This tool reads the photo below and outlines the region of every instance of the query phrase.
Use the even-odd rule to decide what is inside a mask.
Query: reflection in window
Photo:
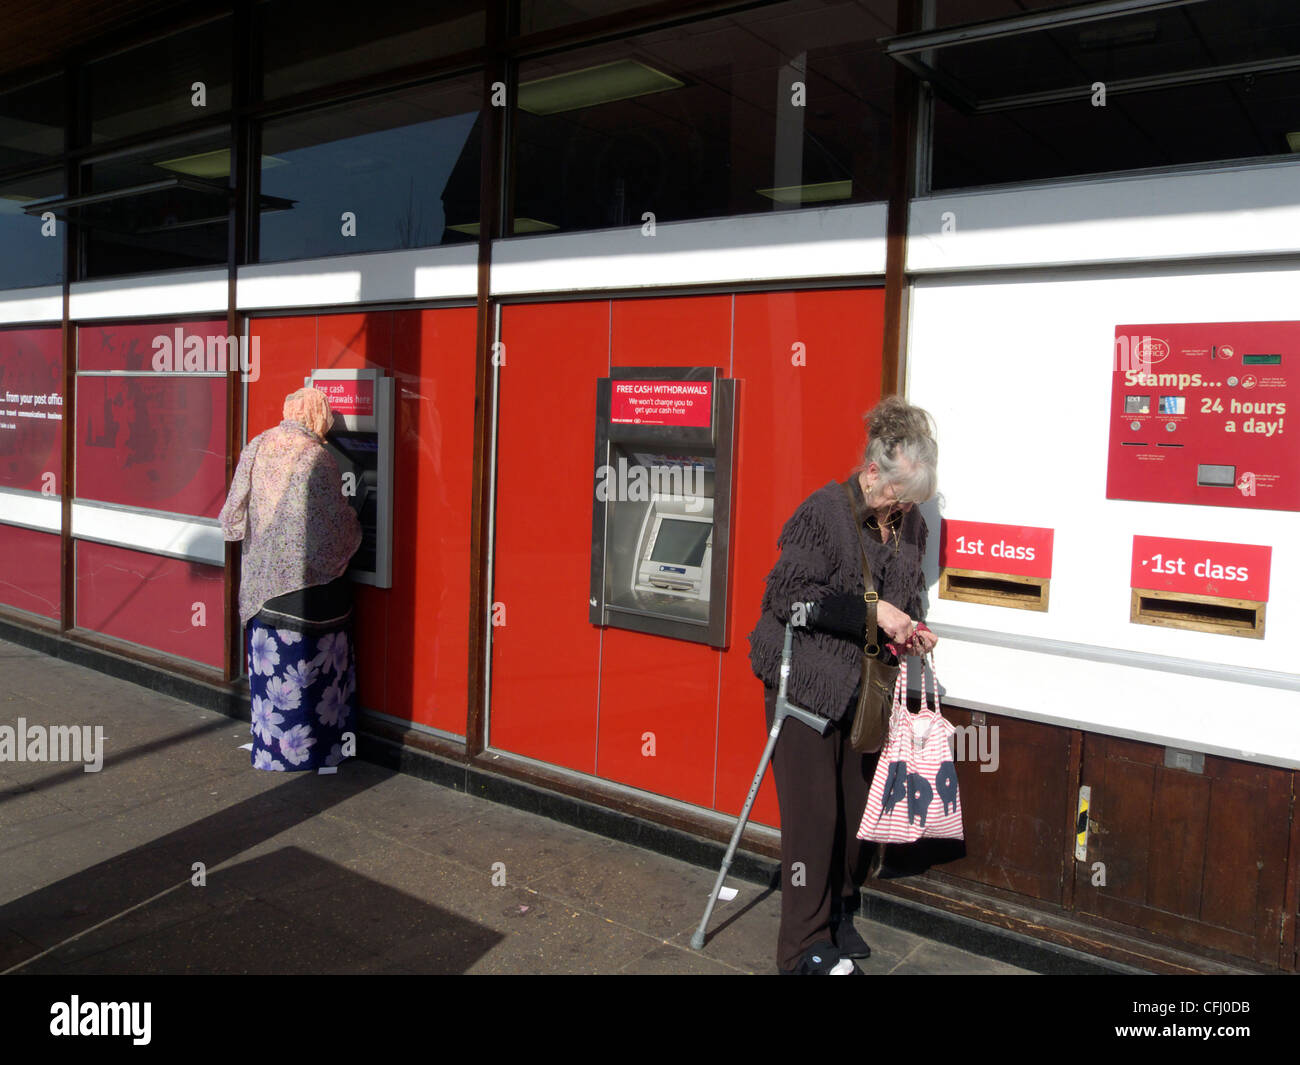
[[[259,31],[264,67],[263,93],[267,100],[376,74],[482,46],[486,37],[485,0],[441,0],[436,4],[372,4],[360,18],[354,0],[273,0],[258,7]]]
[[[258,260],[264,262],[464,242],[474,239],[472,232],[451,227],[454,223],[478,221],[481,78],[469,76],[433,87],[413,90],[265,124],[262,136],[261,193],[293,201],[291,209],[262,214]]]
[[[515,233],[641,225],[645,212],[653,212],[656,222],[886,199],[893,72],[875,40],[892,32],[893,2],[829,3],[797,0],[521,64],[516,135]]]
[[[23,208],[34,202],[62,195],[64,188],[63,174],[57,171],[32,176],[0,185],[0,290],[62,283],[64,223],[55,220],[52,224],[39,216],[26,213]]]
[[[64,148],[64,84],[61,76],[0,94],[0,172],[40,164],[59,158]]]
[[[127,192],[163,182],[167,187],[139,191],[101,203],[72,209],[74,219],[85,229],[86,277],[99,277],[226,264],[227,258],[230,154],[226,136],[177,141],[130,156],[87,166],[88,193]]]
[[[222,114],[231,105],[231,21],[227,17],[106,58],[87,67],[93,143],[156,131],[171,125]]]
[[[931,187],[935,190],[1230,160],[1290,156],[1300,148],[1300,125],[1294,101],[1300,96],[1300,7],[1271,0],[1227,0],[1177,5],[1130,15],[980,39],[965,39],[910,56],[936,75]]]

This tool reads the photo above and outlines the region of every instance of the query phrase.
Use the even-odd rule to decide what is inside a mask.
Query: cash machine
[[[726,647],[736,384],[712,367],[619,367],[597,382],[589,618],[592,623]]]
[[[340,467],[345,493],[356,510],[362,527],[362,541],[347,572],[354,581],[382,588],[391,588],[394,410],[394,380],[375,368],[359,369],[320,369],[307,378],[305,383],[326,393],[335,418],[325,443]]]

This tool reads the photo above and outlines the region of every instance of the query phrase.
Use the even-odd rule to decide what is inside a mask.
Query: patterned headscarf
[[[246,623],[268,599],[306,587],[327,583],[344,572],[361,539],[361,528],[355,513],[344,497],[338,464],[321,443],[332,424],[332,414],[323,391],[304,387],[285,398],[283,422],[251,439],[242,451],[220,519],[226,541],[243,540],[239,605],[241,621]]]
[[[320,389],[304,387],[288,395],[285,400],[282,415],[284,419],[296,422],[317,436],[323,438],[329,431],[333,423],[333,415],[326,396]]]

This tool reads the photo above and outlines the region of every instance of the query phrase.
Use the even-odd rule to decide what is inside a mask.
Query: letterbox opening
[[[1042,611],[1047,611],[1050,578],[1045,578],[946,568],[941,571],[938,594],[940,598],[1020,609]]]
[[[1132,589],[1131,622],[1263,639],[1265,607],[1263,602],[1223,598],[1154,590]]]

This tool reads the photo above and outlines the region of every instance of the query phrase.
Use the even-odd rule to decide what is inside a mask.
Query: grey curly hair
[[[862,461],[853,471],[854,476],[863,471],[873,462],[877,463],[882,481],[895,485],[899,499],[919,503],[931,499],[937,491],[937,445],[934,437],[935,427],[933,419],[927,412],[895,395],[885,398],[863,416],[869,437]]]

